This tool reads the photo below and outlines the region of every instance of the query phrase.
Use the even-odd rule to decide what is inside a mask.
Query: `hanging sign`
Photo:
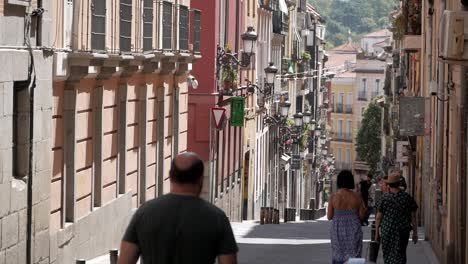
[[[239,127],[243,127],[244,123],[245,99],[244,97],[233,97],[230,99],[231,103],[231,110],[230,125],[232,126]]]
[[[223,125],[223,123],[226,117],[226,109],[224,108],[212,108],[212,115],[215,122],[215,125],[217,129],[221,129]]]
[[[300,170],[301,168],[301,159],[300,154],[292,154],[291,159],[291,169],[296,170]]]

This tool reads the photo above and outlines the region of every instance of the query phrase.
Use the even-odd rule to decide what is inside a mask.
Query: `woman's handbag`
[[[372,241],[369,243],[368,254],[369,261],[373,262],[377,262],[378,255],[379,251],[380,243],[377,241]]]

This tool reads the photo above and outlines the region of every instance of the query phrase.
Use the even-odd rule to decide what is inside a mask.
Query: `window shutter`
[[[105,51],[106,22],[106,1],[100,0],[93,0],[91,6],[92,10],[91,41],[91,49],[94,50]]]
[[[163,22],[162,20],[163,26],[163,35],[162,33],[163,41],[163,49],[172,49],[172,23],[173,25],[172,18],[172,3],[168,2],[164,2],[163,5]]]
[[[200,52],[201,25],[201,12],[197,10],[192,14],[194,15],[193,36],[193,51],[196,52]]]
[[[120,3],[120,51],[125,52],[130,52],[131,50],[131,31],[132,9],[132,0],[121,0]],[[96,0],[99,1],[101,0]]]
[[[149,51],[153,50],[153,0],[144,0],[143,13],[143,50],[145,51]]]
[[[179,50],[187,51],[189,48],[189,12],[188,7],[184,6],[180,6],[179,17]]]

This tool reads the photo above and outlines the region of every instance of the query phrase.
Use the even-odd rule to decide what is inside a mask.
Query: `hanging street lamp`
[[[297,113],[293,116],[295,125],[297,127],[302,127],[303,121],[303,114],[299,112],[300,113]]]
[[[311,118],[312,114],[308,109],[303,115],[303,120],[305,124],[309,124],[311,122]]]
[[[291,103],[289,101],[285,101],[285,102],[280,103],[280,115],[283,117],[287,117],[289,112],[290,106],[291,108]]]

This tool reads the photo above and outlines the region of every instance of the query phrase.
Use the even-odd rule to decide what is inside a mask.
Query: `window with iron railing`
[[[338,103],[337,105],[336,103],[336,107],[335,110],[336,108],[335,112],[338,113],[343,113],[343,105],[342,103]]]
[[[338,130],[338,131],[332,133],[332,139],[333,141],[348,142],[352,142],[352,133],[342,131]]]
[[[120,42],[119,40],[120,47],[120,51],[123,52],[130,52],[131,50],[131,35],[132,13],[132,0],[121,0],[120,3]],[[96,0],[99,1],[101,0]]]
[[[201,11],[197,10],[194,10],[193,13],[193,29],[192,27],[193,33],[193,51],[196,53],[200,52],[200,48],[201,28]]]
[[[190,50],[189,49],[189,11],[188,7],[184,6],[180,6],[179,13],[179,50],[186,51]]]
[[[103,51],[107,48],[105,47],[106,31],[106,1],[98,0],[93,0],[91,4],[92,17],[91,28],[91,50]]]
[[[173,34],[172,30],[172,25],[173,17],[172,19],[173,11],[173,4],[169,2],[163,2],[162,27],[163,27],[162,32],[162,48],[167,50],[171,50],[172,48],[172,38]]]
[[[358,100],[361,101],[367,101],[367,93],[366,91],[362,91],[362,90],[358,92]]]
[[[352,114],[350,113],[354,112],[352,110],[352,105],[348,104],[347,104],[345,105],[344,106],[344,113]]]
[[[143,5],[143,51],[149,51],[153,50],[153,0],[144,0]]]

